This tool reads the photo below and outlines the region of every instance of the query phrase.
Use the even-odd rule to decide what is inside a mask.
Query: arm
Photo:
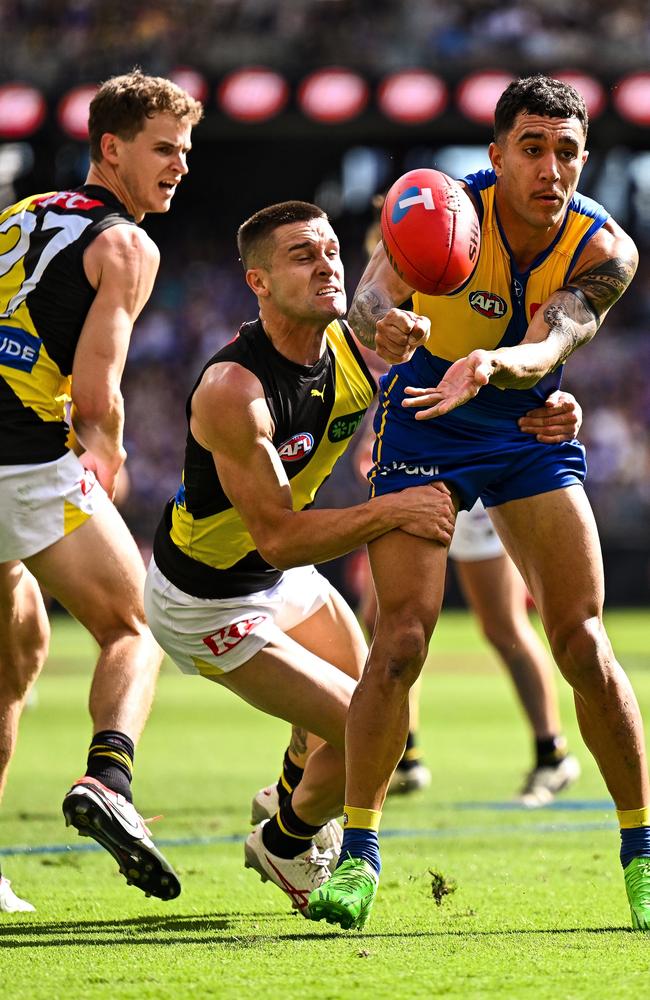
[[[453,364],[435,389],[406,389],[412,399],[404,401],[405,406],[429,407],[416,415],[420,419],[428,419],[448,412],[476,395],[482,386],[489,382],[502,388],[530,388],[566,361],[575,350],[592,339],[611,307],[624,292],[634,276],[638,262],[638,254],[633,241],[611,219],[589,244],[575,277],[569,283],[552,294],[533,316],[522,342],[516,346],[489,351],[477,350]]]
[[[445,544],[449,543],[453,531],[454,515],[451,497],[444,484],[412,488],[344,509],[294,511],[290,484],[272,440],[273,424],[260,383],[254,375],[235,363],[214,365],[206,372],[192,399],[191,432],[200,445],[211,451],[224,491],[244,522],[262,556],[279,569],[325,561],[344,554],[396,528]]]
[[[85,466],[94,470],[100,482],[112,498],[117,484],[117,477],[126,457],[122,442],[124,411],[120,385],[133,325],[151,292],[159,261],[158,250],[146,234],[136,227],[117,225],[99,235],[85,251],[84,266],[89,281],[96,289],[96,295],[84,323],[75,353],[72,375],[72,401],[71,418],[74,434],[85,450],[82,460]]]
[[[429,320],[410,311],[394,308],[407,300],[414,292],[397,275],[389,263],[381,243],[373,253],[354,295],[347,319],[355,334],[364,346],[375,349],[380,357],[391,364],[397,364],[409,360],[416,348],[428,338],[430,327]]]

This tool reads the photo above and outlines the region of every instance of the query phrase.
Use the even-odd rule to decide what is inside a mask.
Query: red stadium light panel
[[[605,108],[607,100],[605,89],[599,81],[590,75],[577,71],[568,69],[550,74],[555,78],[573,86],[583,97],[590,119],[594,119],[601,115]]]
[[[44,120],[46,112],[46,101],[40,92],[31,86],[17,82],[12,82],[0,86],[0,137],[4,139],[19,139],[32,135],[40,126]]]
[[[377,101],[382,112],[388,117],[395,121],[407,124],[416,124],[429,121],[439,116],[447,106],[448,94],[446,85],[440,78],[425,70],[412,69],[393,73],[385,78],[380,84],[377,95]]]
[[[650,125],[650,72],[637,72],[629,75],[621,79],[614,87],[612,96],[616,109],[621,116],[634,124],[644,126]]]
[[[204,102],[208,94],[208,84],[204,76],[192,68],[184,66],[178,66],[170,73],[169,78],[176,84],[182,88],[196,100]]]
[[[492,124],[495,106],[500,96],[505,89],[513,80],[513,76],[500,70],[489,70],[472,74],[464,79],[459,85],[456,92],[456,102],[459,109],[465,117],[478,124]]]
[[[304,114],[317,121],[333,124],[347,121],[356,117],[366,108],[369,96],[369,87],[365,80],[356,73],[341,67],[328,67],[314,72],[304,79],[298,88],[298,102]]]
[[[77,140],[86,140],[88,136],[88,112],[90,103],[97,90],[97,86],[89,84],[79,86],[68,92],[59,102],[57,113],[59,123],[63,131],[70,137]]]
[[[269,68],[253,66],[235,71],[227,76],[221,83],[217,92],[217,100],[223,111],[231,117],[240,121],[251,123],[262,122],[277,116],[286,106],[289,95],[289,88],[285,79],[279,74]]]

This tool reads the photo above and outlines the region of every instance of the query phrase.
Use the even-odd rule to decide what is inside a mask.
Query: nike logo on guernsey
[[[308,905],[309,890],[301,890],[291,885],[285,877],[272,862],[268,855],[269,854],[265,854],[267,862],[277,875],[289,895],[300,910],[306,909]]]
[[[311,390],[311,397],[320,397],[323,402],[324,402],[325,387],[322,388],[324,389],[320,390],[313,388]]]

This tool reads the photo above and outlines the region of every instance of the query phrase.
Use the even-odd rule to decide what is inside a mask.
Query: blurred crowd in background
[[[301,70],[307,64],[338,62],[374,72],[434,62],[443,68],[463,64],[466,68],[487,60],[539,69],[548,61],[623,69],[635,62],[647,64],[650,57],[650,10],[645,0],[619,0],[615,5],[593,0],[471,0],[300,0],[166,0],[4,0],[0,7],[0,30],[3,40],[0,67],[11,76],[30,64],[42,86],[79,74],[80,78],[102,77],[113,72],[115,63],[144,63],[151,72],[163,73],[179,62],[188,62],[205,72],[221,71],[248,62],[278,63]]]
[[[77,81],[99,80],[139,63],[147,72],[164,74],[184,61],[210,75],[247,63],[278,64],[288,73],[334,62],[376,74],[417,64],[454,74],[488,62],[522,73],[568,64],[611,74],[650,64],[650,6],[646,0],[621,0],[613,6],[597,0],[462,0],[144,0],[4,0],[0,5],[0,81],[19,76],[53,89]],[[257,312],[235,253],[236,225],[261,205],[293,196],[316,201],[329,211],[341,239],[350,297],[365,263],[365,234],[372,221],[372,195],[413,165],[437,166],[456,176],[486,164],[472,161],[472,150],[449,147],[446,160],[439,157],[441,143],[455,141],[432,130],[430,147],[404,133],[399,154],[386,143],[350,150],[349,132],[300,133],[274,135],[268,126],[263,141],[244,126],[217,141],[206,124],[195,131],[190,175],[176,197],[170,217],[145,222],[163,252],[155,293],[137,324],[124,380],[127,416],[126,435],[131,488],[124,513],[145,552],[149,547],[164,500],[178,488],[184,446],[186,397],[205,361]],[[650,154],[637,143],[633,150],[599,138],[580,189],[604,204],[638,241],[643,256],[638,276],[593,342],[570,360],[564,386],[577,394],[585,411],[581,438],[588,448],[589,490],[604,542],[609,603],[642,604],[650,597],[650,307]],[[67,142],[47,127],[31,148],[23,144],[18,151],[28,162],[18,190],[3,189],[2,198],[81,183],[87,165],[84,143]],[[325,485],[328,504],[362,500],[364,489],[351,459]]]

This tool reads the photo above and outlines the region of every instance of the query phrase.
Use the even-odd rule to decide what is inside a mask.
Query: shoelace
[[[331,852],[327,851],[323,853],[319,853],[315,848],[305,861],[310,874],[324,876],[326,872],[329,878],[329,863],[331,859]]]

